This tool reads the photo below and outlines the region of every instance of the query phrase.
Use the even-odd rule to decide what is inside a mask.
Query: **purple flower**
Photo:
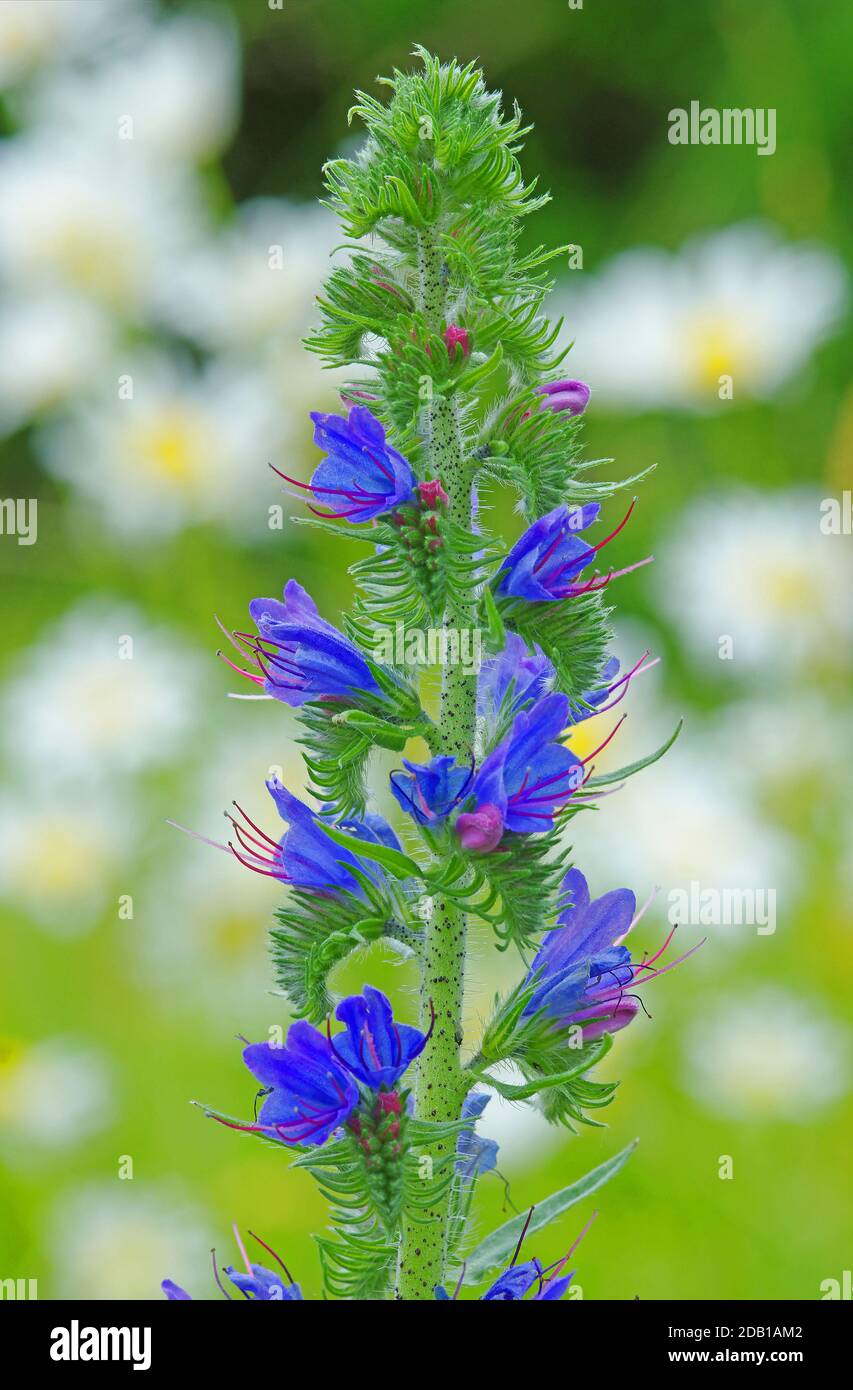
[[[503,651],[482,664],[478,689],[478,712],[482,715],[490,713],[494,716],[499,712],[506,697],[511,694],[510,712],[515,713],[524,706],[545,693],[554,677],[554,667],[536,643],[531,653],[522,638],[509,630]]]
[[[308,701],[329,700],[349,700],[367,695],[382,698],[382,693],[362,652],[338,630],[320,617],[315,603],[300,584],[292,578],[285,587],[283,601],[267,598],[254,599],[250,605],[250,614],[258,629],[258,635],[237,631],[231,636],[242,656],[254,666],[255,671],[246,671],[228,660],[228,664],[263,688],[266,693],[292,707],[299,707]]]
[[[584,1029],[585,1041],[599,1036],[606,1031],[616,1031],[632,1020],[639,1006],[636,1000],[625,995],[624,990],[634,979],[635,970],[628,948],[615,943],[630,930],[636,910],[635,895],[628,889],[617,889],[591,902],[586,877],[576,868],[567,873],[561,890],[572,899],[558,919],[560,926],[547,933],[528,973],[527,982],[536,981],[536,988],[524,1011],[527,1016],[543,1011],[563,1027],[595,1017],[600,1020]]]
[[[312,411],[311,416],[315,426],[314,443],[327,453],[314,472],[308,489],[329,511],[322,512],[311,506],[316,515],[346,519],[356,524],[367,522],[412,500],[416,480],[408,461],[387,443],[384,426],[365,405],[351,405],[347,417]],[[282,474],[287,480],[299,487],[306,486]]]
[[[359,1091],[354,1079],[338,1060],[328,1039],[303,1019],[291,1024],[284,1045],[267,1043],[251,1044],[244,1049],[243,1056],[246,1065],[267,1093],[256,1124],[234,1126],[248,1131],[266,1134],[286,1144],[308,1143],[321,1145],[346,1122],[359,1101]]]
[[[503,835],[504,821],[501,811],[496,805],[487,804],[474,811],[460,814],[455,827],[461,843],[465,849],[479,853],[488,853],[498,845]]]
[[[578,534],[598,518],[600,507],[597,502],[575,507],[562,504],[532,524],[518,540],[504,561],[498,575],[497,593],[507,597],[520,598],[530,602],[552,602],[603,587],[611,579],[629,571],[623,570],[580,584],[574,582],[602,548],[617,536],[630,518],[634,502],[620,525],[607,537],[593,546],[582,540]]]
[[[421,825],[433,826],[443,821],[465,795],[473,776],[471,769],[459,766],[452,756],[436,756],[425,766],[403,759],[407,773],[396,771],[390,774],[391,789],[399,805]]]
[[[543,397],[541,408],[559,412],[565,411],[572,415],[580,415],[585,409],[591,396],[590,387],[581,381],[565,379],[535,387],[537,393]]]
[[[252,821],[240,807],[236,808],[243,820],[230,817],[239,849],[230,841],[228,848],[245,867],[287,883],[296,888],[319,893],[332,893],[345,890],[363,897],[363,888],[351,869],[357,869],[378,884],[383,879],[382,870],[372,861],[362,860],[350,851],[336,844],[322,829],[323,822],[336,825],[343,831],[369,844],[382,844],[399,851],[400,844],[392,829],[381,815],[368,813],[361,818],[337,822],[332,809],[315,812],[290,793],[276,776],[265,783],[288,829],[277,843]]]
[[[698,949],[701,942],[681,957],[658,969],[653,968],[672,940],[675,928],[655,955],[638,963],[632,960],[629,949],[621,942],[642,914],[636,914],[636,896],[628,889],[617,889],[591,901],[585,876],[576,868],[566,874],[562,887],[571,900],[558,919],[560,926],[547,933],[527,975],[527,983],[535,983],[535,990],[523,1013],[529,1016],[541,1011],[562,1028],[580,1024],[584,1043],[620,1030],[631,1022],[640,1009],[639,999],[632,991],[676,966]]]
[[[497,1141],[481,1137],[476,1132],[476,1128],[464,1131],[460,1134],[457,1143],[456,1171],[463,1180],[470,1180],[482,1173],[494,1170],[496,1166],[499,1147]],[[484,1092],[471,1091],[463,1102],[461,1119],[479,1119],[492,1097]]]
[[[475,811],[458,816],[456,827],[464,844],[470,848],[480,848],[474,841],[490,826],[489,843],[484,848],[494,848],[503,832],[526,833],[545,831],[552,827],[554,816],[583,781],[583,763],[558,741],[568,721],[569,701],[565,695],[553,693],[542,698],[528,711],[518,712],[508,734],[486,758],[476,776],[473,787]],[[473,819],[479,813],[480,821]]]
[[[361,994],[344,999],[337,1005],[336,1018],[345,1025],[346,1031],[331,1039],[334,1056],[359,1081],[376,1091],[380,1087],[392,1088],[425,1046],[429,1035],[413,1027],[395,1022],[390,1002],[378,989],[366,986]]]

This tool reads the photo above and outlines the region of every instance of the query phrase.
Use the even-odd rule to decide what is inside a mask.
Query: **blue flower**
[[[568,1276],[556,1277],[545,1280],[532,1301],[544,1301],[561,1300],[571,1284],[574,1273],[573,1270]]]
[[[457,1143],[456,1171],[463,1180],[470,1180],[483,1173],[494,1170],[496,1166],[499,1147],[497,1141],[478,1136],[474,1127],[460,1133]],[[461,1119],[478,1119],[491,1099],[490,1095],[484,1092],[471,1091],[463,1102]]]
[[[523,1263],[517,1263],[533,1214],[531,1207],[524,1225],[510,1265],[480,1298],[480,1301],[522,1301],[534,1286],[538,1284],[538,1290],[531,1301],[552,1301],[561,1299],[570,1285],[574,1272],[563,1275],[565,1267],[598,1214],[594,1211],[590,1219],[565,1256],[545,1269],[536,1257]],[[461,1278],[452,1299],[443,1286],[436,1286],[434,1292],[438,1301],[456,1301],[461,1289]]]
[[[584,592],[603,587],[611,579],[629,571],[611,572],[607,577],[580,584],[574,582],[602,548],[617,536],[629,519],[634,503],[619,526],[603,540],[594,545],[588,544],[577,535],[598,518],[600,507],[597,502],[578,506],[562,504],[535,522],[524,532],[503,562],[498,574],[497,594],[533,602],[553,602]]]
[[[296,888],[319,893],[332,893],[345,890],[363,898],[364,890],[352,870],[357,869],[377,884],[385,878],[380,868],[373,862],[365,860],[335,843],[322,828],[323,823],[339,826],[341,830],[369,844],[382,844],[399,851],[399,841],[388,823],[379,814],[367,813],[362,817],[338,822],[331,807],[316,813],[287,790],[277,777],[272,777],[266,785],[288,829],[278,842],[267,835],[237,806],[243,822],[230,818],[240,849],[230,842],[228,847],[238,860],[253,871],[277,878]]]
[[[317,467],[311,479],[310,488],[316,498],[331,511],[317,514],[345,518],[354,523],[363,523],[412,501],[416,481],[408,461],[387,443],[384,426],[366,406],[352,405],[347,418],[334,414],[310,413],[315,426],[314,443],[328,454]]]
[[[408,775],[397,770],[390,775],[391,789],[399,805],[421,825],[435,825],[445,819],[465,795],[473,776],[471,769],[460,767],[452,756],[436,756],[428,764],[422,765],[403,760]]]
[[[424,1048],[431,1034],[395,1022],[389,1000],[377,990],[367,985],[361,994],[340,1001],[335,1015],[346,1026],[344,1031],[328,1038],[302,1019],[290,1025],[284,1045],[268,1043],[250,1044],[243,1050],[244,1063],[263,1086],[265,1099],[255,1124],[240,1124],[210,1112],[225,1125],[249,1132],[265,1134],[284,1143],[321,1145],[348,1122],[357,1135],[357,1117],[352,1116],[361,1099],[359,1084],[375,1092],[387,1088],[376,1098],[383,1109],[400,1114],[399,1098],[393,1097],[391,1107],[381,1104],[390,1098],[386,1095]]]
[[[507,640],[502,652],[482,664],[478,689],[478,714],[497,716],[507,696],[511,699],[510,710],[513,714],[545,693],[554,677],[554,667],[536,643],[531,653],[522,638],[513,632],[507,632]]]
[[[482,1296],[482,1301],[515,1301],[523,1299],[525,1295],[542,1276],[542,1268],[538,1261],[533,1260],[509,1267]]]
[[[595,550],[577,535],[598,518],[600,507],[597,502],[573,508],[562,504],[532,524],[518,540],[504,561],[499,572],[498,594],[522,598],[533,602],[554,601],[569,596],[574,578],[594,559]]]
[[[301,1289],[293,1280],[284,1263],[272,1248],[251,1232],[252,1237],[277,1260],[283,1270],[285,1278],[262,1265],[250,1261],[236,1224],[233,1228],[236,1240],[245,1261],[247,1273],[230,1265],[224,1267],[224,1273],[247,1301],[303,1301]],[[161,1282],[161,1290],[169,1301],[192,1301],[192,1295],[168,1278]],[[215,1252],[211,1251],[213,1275],[220,1292],[228,1299],[232,1298],[222,1283]]]
[[[622,941],[645,910],[637,914],[635,896],[629,889],[617,889],[591,901],[586,880],[580,871],[572,868],[564,878],[562,890],[572,900],[558,917],[559,927],[547,933],[525,981],[536,987],[523,1013],[528,1016],[540,1011],[554,1020],[558,1027],[581,1026],[584,1043],[626,1027],[640,1010],[639,998],[633,991],[679,965],[703,945],[701,940],[683,955],[661,967],[653,968],[667,949],[676,931],[674,927],[658,952],[637,964]]]
[[[255,669],[248,671],[225,658],[229,665],[261,687],[269,695],[292,707],[298,707],[309,701],[358,699],[367,695],[382,699],[383,694],[362,651],[336,628],[320,617],[315,603],[299,583],[291,579],[285,587],[283,601],[270,598],[254,599],[250,605],[250,614],[258,629],[258,635],[238,631],[233,634],[233,640],[241,654]]]
[[[636,896],[628,889],[616,889],[591,902],[587,881],[577,868],[566,874],[561,890],[572,899],[558,918],[560,926],[547,933],[527,975],[527,983],[536,982],[535,990],[523,1013],[528,1016],[543,1011],[561,1026],[584,1023],[583,1038],[587,1041],[626,1026],[638,1012],[639,1002],[625,993],[638,971],[627,948],[617,943],[629,930],[636,914]]]
[[[333,1037],[332,1044],[334,1055],[358,1081],[373,1089],[392,1088],[426,1045],[429,1035],[413,1027],[395,1022],[389,1000],[377,989],[366,985],[362,994],[346,998],[339,1003],[336,1010],[336,1018],[345,1025],[346,1031]]]
[[[262,1265],[251,1263],[252,1275],[236,1269],[232,1266],[226,1266],[224,1272],[237,1289],[241,1291],[250,1301],[303,1301],[301,1290],[298,1284],[292,1283],[286,1284],[280,1275],[270,1271]]]
[[[531,1301],[546,1301],[561,1300],[570,1285],[574,1271],[565,1277],[559,1274],[565,1263],[565,1259],[545,1270],[536,1258],[525,1263],[509,1267],[482,1297],[482,1301],[522,1301],[531,1288],[538,1284],[538,1290]]]
[[[456,828],[462,842],[467,848],[487,852],[498,844],[505,830],[517,833],[540,832],[552,828],[554,816],[583,781],[583,763],[567,748],[558,741],[568,721],[569,702],[565,694],[546,695],[528,711],[521,711],[516,717],[508,734],[486,758],[476,776],[473,787],[475,810],[458,816]]]
[[[359,1101],[359,1090],[353,1078],[337,1059],[328,1039],[302,1019],[290,1025],[284,1045],[267,1043],[251,1044],[244,1049],[243,1056],[246,1066],[268,1092],[255,1124],[235,1126],[251,1132],[263,1133],[286,1144],[308,1143],[322,1145],[332,1133],[344,1125]]]
[[[164,1279],[161,1284],[161,1288],[167,1299],[171,1301],[192,1301],[192,1296],[180,1286],[168,1279]]]

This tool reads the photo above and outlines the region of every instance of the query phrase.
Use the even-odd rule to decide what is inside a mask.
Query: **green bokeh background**
[[[254,0],[232,5],[245,52],[243,112],[239,133],[223,159],[225,181],[236,201],[262,194],[308,200],[319,196],[321,162],[342,147],[351,90],[405,62],[415,40],[445,56],[480,59],[488,76],[535,121],[524,163],[554,195],[531,231],[537,241],[580,243],[589,271],[623,248],[647,241],[675,249],[688,235],[755,216],[769,217],[792,239],[817,238],[850,260],[852,171],[849,93],[853,11],[843,3],[788,0],[587,1],[579,11],[558,0],[286,0],[282,13]],[[813,878],[808,904],[773,937],[772,952],[755,939],[704,969],[672,977],[629,1064],[633,1029],[619,1038],[607,1071],[628,1074],[602,1130],[591,1130],[506,1171],[514,1203],[523,1208],[641,1136],[631,1164],[598,1199],[602,1214],[577,1259],[583,1296],[595,1299],[817,1298],[820,1283],[850,1267],[849,1106],[839,1100],[800,1123],[763,1116],[735,1120],[703,1106],[678,1084],[684,1028],[729,992],[767,979],[821,1002],[836,1018],[849,1012],[851,914],[829,846],[817,837],[810,849]],[[148,875],[167,851],[162,819],[172,805],[183,806],[200,767],[216,767],[217,739],[200,711],[198,731],[174,769],[114,791],[140,798],[143,826],[128,885],[137,903],[132,924],[107,914],[89,934],[64,942],[34,929],[14,904],[4,911],[0,959],[0,1033],[16,1048],[48,1035],[82,1034],[112,1060],[118,1097],[110,1124],[80,1144],[13,1159],[0,1172],[0,1276],[38,1276],[41,1297],[92,1292],[67,1264],[56,1213],[66,1195],[91,1182],[105,1192],[124,1153],[134,1158],[133,1188],[174,1189],[203,1212],[206,1237],[232,1259],[228,1226],[234,1218],[280,1248],[310,1295],[319,1293],[318,1265],[311,1238],[325,1214],[310,1181],[262,1146],[219,1129],[186,1103],[199,1096],[230,1113],[245,1113],[251,1097],[233,1035],[262,1033],[279,1014],[260,960],[255,1010],[200,1007],[201,990],[161,991],[133,967],[134,937],[146,931]],[[93,526],[63,524],[67,498],[59,483],[39,474],[23,433],[5,449],[3,495],[39,495],[41,542],[30,550],[2,546],[3,649],[9,665],[43,625],[91,591],[124,595],[210,652],[206,699],[219,708],[231,682],[215,661],[210,616],[216,609],[237,617],[250,596],[274,591],[296,573],[330,617],[348,600],[340,553],[325,538],[290,529],[277,544],[242,545],[210,526],[128,552]],[[851,485],[850,328],[820,349],[805,388],[715,414],[589,412],[585,435],[588,457],[612,456],[625,474],[656,463],[634,526],[636,553],[654,546],[697,492],[745,481],[768,490],[807,480],[836,491]],[[664,139],[666,112],[696,97],[708,105],[776,107],[778,153],[766,160],[748,148],[675,149]],[[726,701],[728,690],[707,684],[682,651],[676,634],[654,620],[650,587],[641,577],[618,592],[619,610],[656,627],[670,702],[689,711]],[[411,973],[374,958],[348,969],[343,981],[359,987],[367,973],[393,990],[411,1014]],[[558,1257],[589,1214],[589,1202],[535,1243],[542,1260]],[[508,1214],[500,1181],[481,1184],[478,1222],[484,1232]],[[285,758],[279,710],[257,708],[270,737],[270,762]],[[802,836],[813,833],[795,802],[768,809]],[[303,457],[289,460],[291,473],[309,468],[312,452],[306,430]],[[719,1180],[719,1156],[733,1156],[734,1180]],[[208,1297],[209,1272],[200,1266],[193,1291]],[[228,704],[217,728],[246,712]],[[263,468],[258,473],[259,507],[268,502]]]

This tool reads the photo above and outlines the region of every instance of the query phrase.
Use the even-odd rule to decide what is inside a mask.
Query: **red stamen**
[[[249,679],[259,685],[263,685],[264,681],[261,676],[252,673],[245,670],[232,661],[220,650],[215,654],[222,659],[236,672]]]
[[[589,755],[585,759],[581,760],[581,765],[586,766],[587,763],[605,748],[612,740],[628,715],[623,715],[605,740]]]
[[[281,881],[288,881],[288,876],[281,872],[276,872],[270,869],[263,869],[243,858],[229,840],[228,847],[236,859],[243,865],[258,874],[275,878]]]
[[[268,835],[252,820],[241,806],[233,800],[232,803],[248,824],[272,846],[277,849],[279,846],[277,841]]]
[[[276,1252],[253,1232],[249,1229],[248,1234],[262,1246],[277,1262],[283,1270],[290,1284],[294,1283],[293,1278],[284,1262]]]
[[[638,499],[635,496],[624,518],[614,531],[603,540],[591,547],[593,551],[597,552],[615,538],[620,533],[627,523],[636,505]]]

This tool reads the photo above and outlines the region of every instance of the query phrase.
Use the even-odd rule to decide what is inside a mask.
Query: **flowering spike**
[[[357,1299],[451,1300],[442,1283],[457,1264],[480,1182],[496,1171],[497,1143],[477,1128],[492,1089],[519,1103],[534,1100],[550,1122],[569,1125],[612,1100],[616,1083],[594,1079],[595,1063],[640,1010],[642,987],[690,956],[661,964],[671,938],[647,959],[635,960],[624,940],[641,915],[628,888],[591,899],[584,875],[569,865],[565,822],[605,796],[592,768],[625,719],[583,760],[564,742],[578,724],[626,698],[649,653],[619,677],[603,590],[653,557],[600,574],[595,557],[625,529],[635,507],[599,542],[590,539],[617,486],[600,480],[587,492],[579,442],[590,387],[568,376],[543,306],[549,284],[546,253],[521,254],[522,221],[544,201],[520,170],[521,114],[492,93],[473,64],[443,63],[417,48],[415,71],[393,74],[387,103],[360,93],[353,111],[368,132],[357,157],[332,159],[325,169],[328,199],[348,244],[319,300],[320,325],[306,344],[330,367],[347,369],[340,413],[310,412],[319,458],[307,483],[269,466],[337,539],[362,526],[367,552],[351,569],[359,594],[353,612],[335,626],[296,579],[286,579],[282,595],[250,601],[251,630],[224,631],[236,657],[223,660],[298,720],[310,785],[303,799],[272,775],[266,785],[282,820],[280,837],[261,827],[234,800],[226,854],[282,887],[272,938],[277,984],[296,1017],[282,1042],[244,1043],[252,1122],[208,1111],[220,1124],[290,1151],[331,1200],[334,1238],[321,1241],[326,1294]],[[521,1254],[535,1212],[531,1207],[516,1244],[517,1221],[470,1253],[462,1274],[493,1275],[483,1301],[558,1301],[569,1288],[573,1250],[548,1267]],[[529,948],[530,968],[476,1039],[465,1039],[468,915],[493,926],[498,948]],[[381,937],[411,958],[420,974],[419,1026],[399,1022],[389,999],[371,984],[338,1001],[330,993],[334,968]],[[243,1267],[223,1274],[247,1301],[302,1298],[285,1265],[261,1239],[278,1269],[252,1264],[235,1224]],[[394,750],[399,762],[386,784],[411,841],[404,851],[391,824],[368,807],[366,768],[375,748]],[[511,547],[491,533],[479,490],[494,483],[516,489],[527,522]],[[514,1062],[520,1083],[484,1069]],[[426,711],[417,692],[440,687],[436,707]],[[510,1264],[494,1279],[496,1248]],[[167,1279],[166,1297],[189,1297]],[[440,652],[422,638],[441,634]],[[472,635],[477,656],[462,658]]]

